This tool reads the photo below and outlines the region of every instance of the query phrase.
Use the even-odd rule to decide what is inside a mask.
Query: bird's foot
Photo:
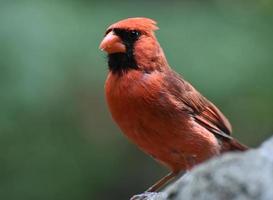
[[[145,193],[135,195],[129,199],[132,200],[157,200],[162,199],[159,197],[163,197],[161,196],[165,194],[162,192],[156,193],[158,192],[143,192]]]

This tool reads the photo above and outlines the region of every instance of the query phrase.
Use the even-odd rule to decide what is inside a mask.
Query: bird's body
[[[174,171],[190,169],[194,165],[199,163],[221,152],[221,147],[216,138],[212,133],[196,122],[191,114],[192,110],[179,99],[175,94],[181,91],[171,91],[176,89],[167,87],[168,81],[168,73],[172,73],[171,71],[167,72],[161,72],[155,71],[151,73],[144,73],[140,71],[135,71],[125,76],[121,76],[117,74],[109,74],[106,83],[106,94],[108,105],[114,119],[126,136],[145,152],[152,156],[159,161]],[[180,82],[191,91],[193,88],[185,82]],[[186,94],[179,93],[181,96]],[[180,81],[179,79],[174,81]]]
[[[141,149],[169,168],[175,174],[181,171],[189,170],[194,166],[212,157],[227,151],[238,150],[244,150],[248,148],[242,145],[230,136],[231,130],[231,125],[221,112],[209,101],[198,92],[195,88],[176,73],[170,68],[163,52],[153,32],[157,29],[154,21],[146,18],[131,18],[116,23],[108,28],[105,38],[101,44],[101,48],[109,53],[108,59],[109,71],[105,86],[105,92],[108,105],[114,121],[118,124],[124,134]],[[150,190],[158,189],[157,186]]]

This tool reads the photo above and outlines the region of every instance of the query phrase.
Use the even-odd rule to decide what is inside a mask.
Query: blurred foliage
[[[99,199],[126,199],[134,193],[142,191],[167,171],[141,152],[122,135],[111,119],[105,103],[103,87],[107,71],[105,55],[97,49],[107,26],[120,19],[135,16],[146,16],[157,20],[161,29],[156,33],[172,67],[190,81],[206,96],[218,105],[232,122],[235,136],[248,145],[255,146],[273,133],[273,25],[273,4],[271,0],[233,1],[222,0],[200,1],[93,1],[82,0],[66,1],[23,1],[0,1],[0,85],[1,93],[0,104],[1,108],[0,123],[0,199],[12,200],[51,199]]]

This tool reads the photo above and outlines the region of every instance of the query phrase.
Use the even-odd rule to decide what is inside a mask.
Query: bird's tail
[[[234,138],[230,141],[231,149],[230,148],[231,152],[233,150],[245,151],[249,149],[249,147],[241,143],[235,139]]]
[[[249,147],[241,143],[237,140],[233,138],[232,138],[227,141],[225,141],[223,147],[224,145],[223,152],[232,151],[245,151],[249,149]]]

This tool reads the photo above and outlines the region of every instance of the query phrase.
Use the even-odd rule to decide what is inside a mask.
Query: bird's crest
[[[138,17],[134,18],[128,18],[117,22],[112,25],[107,30],[117,28],[121,29],[132,30],[137,30],[142,31],[147,33],[152,32],[159,29],[156,24],[157,24],[156,21],[153,20],[148,18],[141,17]]]

